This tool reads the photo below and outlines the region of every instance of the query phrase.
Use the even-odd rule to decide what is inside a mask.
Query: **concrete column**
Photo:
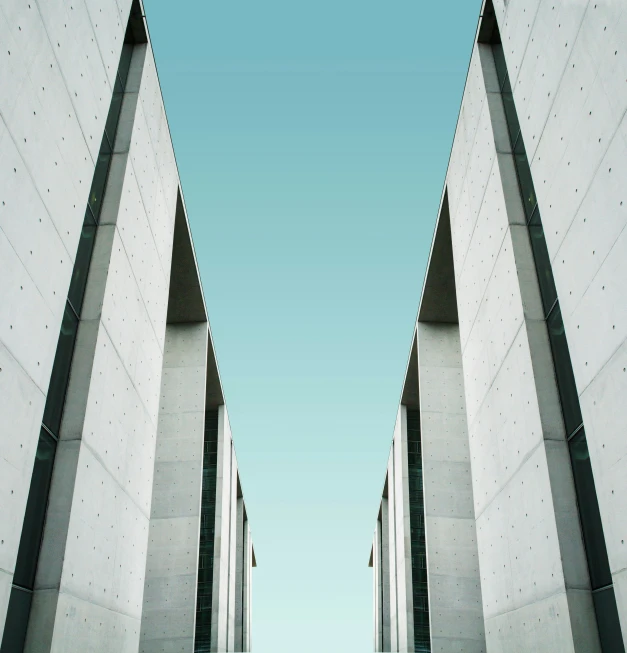
[[[373,608],[374,636],[374,649],[377,653],[383,650],[382,639],[382,589],[381,566],[381,520],[378,518],[373,541],[372,556],[373,578],[373,597],[374,595]]]
[[[382,603],[381,607],[382,629],[381,635],[382,639],[382,651],[393,651],[392,645],[391,634],[392,630],[391,615],[391,603],[392,599],[391,592],[391,578],[390,563],[391,559],[390,536],[390,513],[388,496],[383,496],[381,504],[381,550],[380,558],[382,593]],[[386,480],[386,486],[389,486],[389,480]]]
[[[212,651],[225,653],[228,649],[229,564],[231,513],[232,481],[232,447],[231,432],[226,408],[223,404],[219,407],[218,422],[218,448],[214,553],[213,594],[211,645]]]
[[[153,489],[140,644],[140,652],[150,653],[161,648],[193,653],[197,579],[204,434],[204,405],[208,333],[206,323],[194,324],[173,324],[167,326]]]
[[[159,339],[145,309],[145,299],[135,277],[139,244],[126,239],[118,225],[127,217],[123,215],[124,192],[131,182],[128,162],[147,45],[134,48],[83,306],[69,382],[54,469],[25,650],[34,653],[65,650],[79,642],[94,642],[94,651],[136,651],[138,647],[150,507],[162,354]],[[167,294],[156,301],[153,315],[165,325]],[[137,325],[130,340],[126,321]],[[132,349],[132,338],[142,344]],[[139,222],[146,215],[138,215],[133,217]]]
[[[237,560],[238,500],[237,492],[238,482],[238,475],[234,447],[231,456],[231,482],[230,491],[231,495],[230,506],[229,553],[228,582],[228,618],[227,651],[235,651],[235,632],[236,598]]]
[[[395,652],[399,651],[398,645],[399,641],[398,616],[397,562],[397,548],[396,541],[397,537],[396,518],[396,507],[395,458],[395,453],[396,442],[393,440],[392,449],[388,465],[387,483],[388,493],[388,509],[387,513],[388,521],[388,543],[389,577],[389,592],[390,600],[389,605],[390,643],[390,651]]]
[[[234,645],[234,651],[244,651],[243,633],[244,585],[245,545],[244,537],[245,523],[245,515],[244,502],[242,497],[237,497],[236,539],[235,591]]]
[[[570,465],[547,331],[519,187],[490,47],[478,45],[472,57],[477,74],[470,74],[466,96],[477,98],[483,109],[476,112],[481,124],[471,142],[465,169],[448,179],[449,196],[473,198],[451,205],[451,226],[465,390],[487,649],[492,653],[531,649],[540,653],[599,651],[599,646]]]
[[[252,606],[252,579],[253,555],[252,540],[248,521],[246,520],[244,527],[244,564],[243,613],[242,617],[243,625],[243,651],[251,651],[251,628]]]
[[[448,653],[462,650],[466,653],[482,653],[486,651],[475,522],[462,364],[458,326],[454,324],[419,323],[417,331],[423,473],[424,485],[431,638],[433,650]]]
[[[414,651],[413,607],[411,541],[408,471],[407,424],[407,411],[405,406],[401,405],[399,409],[394,436],[395,497],[396,555],[397,605],[398,640],[398,652]]]

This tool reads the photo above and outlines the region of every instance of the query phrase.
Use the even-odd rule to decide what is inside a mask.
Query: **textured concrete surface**
[[[158,650],[185,651],[193,653],[198,559],[204,432],[204,401],[208,336],[206,323],[168,324],[166,335],[159,420],[156,450],[141,629],[140,652],[147,653]]]
[[[470,464],[483,614],[487,651],[599,651],[567,445],[527,228],[490,47],[474,45],[419,312],[419,333],[426,334],[424,322],[459,323],[462,381],[446,377],[445,366],[432,366],[420,381],[421,410],[429,399],[439,406],[436,413],[461,389],[468,434],[458,445],[424,453],[442,457],[437,464]],[[623,430],[624,396],[627,390],[626,247],[627,198],[623,194],[627,163],[627,50],[627,6],[620,0],[591,1],[495,0],[494,4],[557,287],[579,395],[624,637],[627,633],[627,524],[622,506],[627,475]],[[433,599],[443,586],[433,586],[432,563],[447,556],[447,546],[432,540],[429,545],[429,586]],[[437,639],[437,612],[431,608],[433,645],[437,650],[454,652],[456,644]],[[459,482],[465,474],[452,474],[444,466],[433,489],[443,495],[447,482]],[[451,262],[443,254],[443,221],[450,220]],[[469,496],[460,486],[451,497],[451,510],[458,510]],[[440,349],[436,338],[420,354],[433,357]],[[444,538],[428,517],[428,538]],[[457,588],[450,596],[463,597],[463,591]],[[424,412],[423,433],[429,431]],[[442,271],[454,269],[454,279]]]
[[[481,594],[481,587],[473,499],[472,480],[465,406],[461,351],[458,325],[442,323],[419,323],[417,329],[418,359],[415,363],[420,371],[421,428],[426,520],[430,618],[433,648],[436,652],[462,650],[469,653],[484,653],[486,649]]]
[[[177,650],[182,641],[190,652],[193,646],[204,409],[224,403],[204,302],[151,44],[134,49],[83,307],[58,448],[26,650],[33,651],[137,652],[140,648],[140,623],[153,641],[140,650]],[[131,4],[130,0],[95,0],[91,2],[4,0],[0,1],[0,87],[12,91],[0,94],[0,260],[3,282],[0,288],[0,422],[11,427],[0,432],[0,501],[3,507],[0,559],[0,629],[4,630],[6,611],[42,415],[70,278]],[[247,642],[250,638],[251,571],[239,569],[246,577]],[[238,480],[228,426],[229,478]],[[240,547],[243,534],[224,541],[227,553]],[[236,577],[234,553],[225,559],[234,589]],[[234,624],[235,610],[228,611],[228,596],[219,608]],[[248,564],[253,562],[252,541],[247,527]],[[231,508],[232,486],[225,493]],[[220,637],[228,637],[226,620]],[[178,541],[169,541],[174,529]]]

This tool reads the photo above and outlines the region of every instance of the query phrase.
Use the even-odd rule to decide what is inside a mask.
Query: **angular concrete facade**
[[[405,501],[405,487],[390,494],[390,479],[403,473],[404,459],[391,454],[371,558],[375,571],[375,651],[623,653],[627,642],[627,539],[623,503],[627,490],[627,474],[624,438],[627,346],[627,260],[625,180],[627,176],[627,6],[623,1],[496,0],[483,4],[439,212],[394,436],[393,453],[403,448],[403,412],[414,411],[419,421],[419,455],[423,486],[425,569],[428,597],[429,643],[421,646],[407,638],[416,610],[400,609],[412,578],[398,572],[398,558],[407,555],[400,543],[412,540],[414,505]],[[383,516],[395,512],[395,528]]]
[[[99,0],[92,2],[0,0],[0,224],[0,499],[0,636],[2,653],[90,651],[97,652],[250,651],[252,570],[255,560],[233,443],[176,163],[142,5],[138,0]]]

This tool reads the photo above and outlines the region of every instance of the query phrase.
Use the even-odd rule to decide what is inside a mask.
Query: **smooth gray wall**
[[[433,650],[445,652],[482,653],[486,651],[474,509],[462,363],[458,326],[454,324],[417,323],[418,360],[409,362],[419,367],[422,454],[423,468],[430,621]]]
[[[193,653],[196,603],[205,418],[205,391],[208,332],[206,323],[192,324],[172,324],[167,326],[166,334],[150,523],[141,629],[140,649],[142,653],[165,650]]]

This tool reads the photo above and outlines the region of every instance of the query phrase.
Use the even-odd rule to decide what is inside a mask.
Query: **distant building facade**
[[[627,3],[607,1],[488,0],[482,9],[429,260],[369,562],[374,570],[374,650],[452,653],[624,653],[627,640],[627,400]]]
[[[0,0],[0,487],[0,651],[4,653],[93,652],[128,653],[250,651],[252,568],[255,562],[248,519],[192,241],[143,9],[139,0],[55,1]]]

